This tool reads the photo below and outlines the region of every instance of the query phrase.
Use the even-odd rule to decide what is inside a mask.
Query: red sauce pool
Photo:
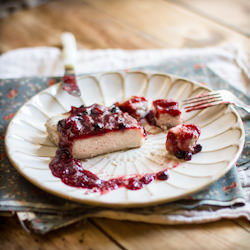
[[[167,180],[169,176],[168,175],[168,170],[166,169],[152,174],[138,175],[131,177],[127,178],[123,177],[113,178],[109,180],[102,180],[93,173],[89,171],[84,169],[82,165],[80,160],[73,158],[67,149],[58,149],[54,158],[49,165],[53,175],[60,178],[62,182],[70,186],[74,187],[90,189],[104,193],[119,188],[124,187],[130,190],[138,190],[142,188],[156,179],[159,180]]]

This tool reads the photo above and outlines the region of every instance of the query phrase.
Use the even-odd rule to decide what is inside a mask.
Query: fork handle
[[[250,106],[243,103],[239,104],[235,103],[236,106],[243,109],[247,112],[250,113]]]

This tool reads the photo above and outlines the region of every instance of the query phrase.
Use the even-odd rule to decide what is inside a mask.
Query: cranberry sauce
[[[122,103],[116,103],[116,107],[117,106],[124,112],[126,112],[133,117],[138,121],[139,121],[145,117],[148,111],[148,103],[147,99],[143,97],[133,96],[126,101]]]
[[[130,190],[137,190],[150,183],[155,179],[160,180],[168,180],[168,170],[166,169],[157,173],[141,175],[137,175],[133,177],[128,178],[122,177],[115,178],[108,180],[103,180],[99,179],[96,175],[91,172],[84,169],[81,164],[80,160],[73,158],[67,149],[58,149],[54,158],[50,164],[50,168],[54,176],[61,178],[62,182],[70,186],[75,187],[90,189],[96,192],[99,191],[103,193],[122,187],[124,187]]]
[[[76,79],[74,75],[66,75],[62,78],[63,84],[64,82],[63,89],[69,92],[76,90],[79,91],[78,85],[77,84]]]
[[[167,136],[166,144],[166,148],[169,152],[173,154],[179,159],[183,159],[187,161],[191,160],[192,156],[192,154],[196,154],[202,150],[202,146],[199,144],[194,145],[196,146],[191,146],[195,143],[196,143],[200,135],[200,130],[196,125],[192,124],[181,124],[169,130]]]
[[[71,142],[76,139],[92,137],[91,136],[95,135],[99,135],[114,131],[126,129],[138,128],[139,129],[141,128],[137,121],[126,113],[121,112],[117,106],[106,107],[98,104],[94,104],[88,107],[82,106],[78,108],[72,106],[69,117],[65,119],[59,121],[57,129],[61,136],[61,142],[64,144],[66,141]],[[63,148],[63,145],[59,146]]]
[[[176,102],[172,100],[163,99],[160,99],[153,101],[152,105],[153,107],[153,111],[157,119],[158,117],[159,119],[160,114],[168,113],[169,114],[172,116],[177,116],[181,114],[181,112],[178,107],[178,102]]]

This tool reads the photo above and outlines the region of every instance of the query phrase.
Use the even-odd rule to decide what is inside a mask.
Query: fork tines
[[[221,93],[214,92],[210,92],[212,93],[208,93],[193,97],[187,99],[183,101],[184,107],[184,108],[187,112],[195,110],[203,109],[208,107],[220,104],[223,100],[220,94]]]
[[[212,92],[210,93],[202,94],[198,96],[191,97],[185,100],[183,100],[184,105],[189,104],[205,101],[212,99],[218,98],[220,97],[220,93],[216,92]]]

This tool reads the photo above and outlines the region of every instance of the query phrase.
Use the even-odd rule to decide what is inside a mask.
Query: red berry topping
[[[126,101],[122,103],[116,103],[116,106],[120,108],[123,112],[126,112],[139,121],[146,116],[148,109],[148,103],[147,99],[143,97],[133,96]]]
[[[156,174],[156,178],[159,180],[167,180],[169,178],[168,171],[166,170],[162,171],[161,171]]]
[[[160,99],[153,101],[152,105],[153,105],[155,116],[158,118],[160,114],[167,113],[173,116],[177,116],[181,114],[181,111],[179,110],[178,103],[172,100],[164,99]]]

